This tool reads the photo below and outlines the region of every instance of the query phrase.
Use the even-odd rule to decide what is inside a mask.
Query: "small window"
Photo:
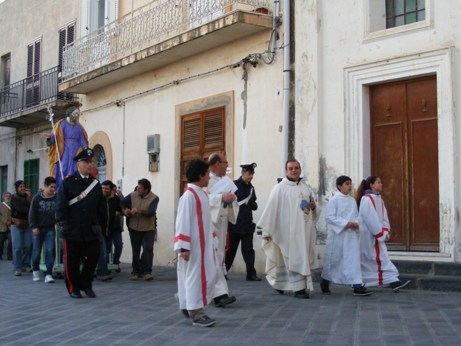
[[[8,175],[8,165],[3,165],[5,166],[0,166],[0,195],[3,196],[3,192],[4,193],[8,191],[7,185]]]
[[[11,54],[7,54],[1,57],[1,82],[0,87],[4,87],[9,86],[10,82],[11,66]]]
[[[58,68],[60,72],[62,68],[63,58],[63,49],[65,46],[70,44],[74,42],[75,38],[75,23],[73,23],[68,25],[60,30],[59,31],[59,49],[58,64]]]
[[[409,24],[425,20],[426,16],[425,7],[425,0],[386,0],[386,28],[392,28]]]

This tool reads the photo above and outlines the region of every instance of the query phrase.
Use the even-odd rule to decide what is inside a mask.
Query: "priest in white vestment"
[[[193,160],[188,163],[186,174],[189,183],[186,190],[179,200],[175,229],[174,250],[178,257],[177,271],[178,289],[178,296],[180,308],[184,315],[191,318],[193,325],[207,327],[213,325],[216,321],[207,316],[203,310],[214,296],[215,281],[218,273],[218,266],[215,247],[216,249],[208,197],[203,189],[209,182],[208,164],[201,160]]]
[[[306,290],[313,291],[311,268],[315,259],[315,223],[319,212],[316,207],[312,191],[300,177],[301,171],[300,163],[293,159],[286,162],[286,177],[273,188],[265,209],[257,225],[262,230],[263,240],[262,246],[266,256],[266,277],[270,285],[282,294],[287,290],[292,290],[297,298],[310,298]]]
[[[224,259],[225,251],[228,222],[235,223],[238,215],[238,206],[236,202],[236,195],[233,193],[238,189],[231,179],[226,176],[226,172],[228,165],[225,155],[217,152],[210,155],[208,161],[210,168],[210,180],[206,190],[209,196],[210,205],[213,228],[218,240],[217,250],[218,264],[220,269],[216,280],[214,300],[215,306],[222,307],[237,301],[234,296],[229,296],[229,291],[225,276],[225,263]]]

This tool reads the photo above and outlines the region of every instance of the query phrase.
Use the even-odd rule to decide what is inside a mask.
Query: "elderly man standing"
[[[219,267],[220,269],[216,280],[214,296],[214,302],[216,307],[223,307],[236,301],[235,297],[229,295],[229,291],[225,276],[225,267],[224,257],[228,222],[235,223],[238,212],[238,207],[235,202],[236,198],[235,192],[237,188],[230,178],[225,177],[228,163],[224,154],[220,153],[212,153],[209,157],[208,161],[210,173],[210,180],[207,189],[209,197],[213,228],[216,233],[218,241],[217,254]]]
[[[68,292],[71,298],[82,298],[80,291],[84,291],[88,297],[95,299],[96,295],[92,288],[93,275],[98,261],[102,234],[101,224],[107,215],[106,206],[102,193],[101,186],[97,179],[92,177],[94,151],[90,148],[85,148],[72,159],[77,163],[77,171],[63,181],[58,193],[56,209],[56,228],[61,234],[64,239],[64,259],[65,281]]]
[[[159,197],[154,194],[151,190],[151,184],[149,180],[145,179],[139,179],[136,190],[127,196],[122,201],[122,208],[123,212],[128,219],[128,226],[132,250],[132,267],[131,280],[137,280],[142,277],[146,281],[153,281],[152,271],[154,252],[154,243],[156,231],[156,212],[159,201]],[[141,253],[141,246],[142,248],[142,256]]]
[[[314,252],[315,236],[315,221],[318,213],[312,192],[306,183],[302,180],[300,163],[294,159],[290,159],[285,163],[286,177],[272,189],[267,205],[257,225],[263,230],[263,249],[266,255],[266,273],[269,284],[281,294],[286,290],[292,290],[296,298],[308,299],[309,295],[306,289],[313,290],[311,268],[315,258]]]

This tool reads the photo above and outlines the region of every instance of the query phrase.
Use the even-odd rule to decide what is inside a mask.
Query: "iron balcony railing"
[[[9,85],[0,89],[0,119],[12,114],[20,112],[32,107],[58,100],[64,100],[69,101],[74,100],[73,94],[58,92],[58,84],[60,81],[60,76],[59,67],[57,66],[39,73],[17,82]]]
[[[63,81],[67,80],[105,65],[117,59],[125,57],[129,54],[139,51],[171,37],[204,24],[236,10],[249,11],[255,11],[261,13],[267,13],[269,0],[154,0],[148,4],[100,28],[92,33],[77,40],[63,49]]]

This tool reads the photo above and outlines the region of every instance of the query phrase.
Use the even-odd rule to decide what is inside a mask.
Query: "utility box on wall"
[[[158,134],[153,134],[155,135],[151,135],[147,136],[147,151],[149,158],[149,171],[152,172],[158,172],[159,168],[159,163],[160,141],[160,135]]]

